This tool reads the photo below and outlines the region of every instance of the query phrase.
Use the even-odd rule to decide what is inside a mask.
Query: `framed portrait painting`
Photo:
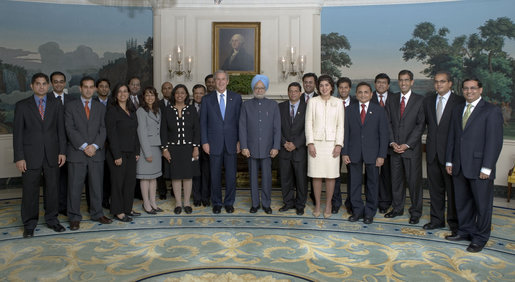
[[[222,69],[230,73],[255,74],[260,73],[260,22],[213,22],[212,26],[213,34],[213,72],[219,69]]]

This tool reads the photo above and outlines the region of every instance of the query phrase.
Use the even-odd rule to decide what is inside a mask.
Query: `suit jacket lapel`
[[[442,117],[441,119],[443,120],[445,116],[453,114],[452,113],[452,111],[455,104],[456,97],[454,93],[452,91],[451,93],[445,107],[443,112]]]
[[[405,106],[405,109],[403,114],[402,119],[404,119],[410,111],[412,107],[410,107],[414,102],[415,96],[412,92],[408,101]],[[401,96],[402,98],[402,93]],[[400,104],[399,105],[400,107]]]
[[[220,106],[218,100],[218,94],[215,90],[215,95],[213,95],[214,102],[215,108],[215,112],[216,112],[218,117],[223,121],[224,119],[222,117],[220,110]],[[225,110],[227,112],[228,101],[227,102]],[[227,101],[228,99],[228,97],[227,96],[226,99]]]
[[[468,128],[473,121],[480,113],[481,108],[484,106],[484,101],[482,98],[477,105],[476,105],[468,119],[464,129],[464,131]]]
[[[33,95],[30,100],[29,98],[29,110],[34,114],[38,121],[39,120],[40,122],[44,121],[41,119],[41,117],[38,106],[35,101]],[[48,102],[48,97],[47,99],[47,104]],[[46,115],[46,111],[45,109],[45,113]]]
[[[437,93],[438,94],[434,95],[434,100],[432,97],[430,105],[430,110],[429,112],[431,121],[433,121],[433,123],[438,125],[437,118],[436,109],[436,105],[438,98],[439,94]],[[449,106],[450,99],[449,100],[446,105],[446,109],[448,104]],[[442,117],[443,119],[443,115],[442,113]],[[445,113],[445,108],[444,111]]]

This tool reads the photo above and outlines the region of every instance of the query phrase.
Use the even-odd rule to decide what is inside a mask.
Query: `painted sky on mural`
[[[457,2],[399,5],[332,7],[323,8],[321,16],[321,28],[323,34],[334,32],[345,35],[351,44],[351,49],[348,53],[353,63],[350,69],[343,69],[343,75],[356,79],[363,78],[373,78],[378,72],[387,72],[391,77],[395,77],[399,70],[407,68],[412,70],[415,74],[415,78],[425,78],[420,72],[425,66],[413,60],[404,63],[400,49],[405,42],[412,38],[412,33],[416,24],[426,21],[435,24],[436,28],[447,27],[450,31],[448,36],[451,40],[460,35],[468,35],[479,32],[478,27],[482,25],[489,19],[495,19],[499,17],[510,17],[514,22],[515,0],[466,0]],[[506,40],[504,50],[515,56],[515,40]]]
[[[54,40],[64,52],[72,52],[80,45],[90,46],[99,56],[103,56],[104,52],[111,52],[124,53],[126,49],[127,34],[136,39],[139,44],[143,44],[147,37],[152,35],[152,8],[133,7],[129,8],[108,7],[93,5],[72,5],[9,1],[1,0],[0,5],[0,47],[11,49],[19,49],[33,52],[37,52],[39,45]],[[27,57],[37,58],[39,54],[32,54]]]

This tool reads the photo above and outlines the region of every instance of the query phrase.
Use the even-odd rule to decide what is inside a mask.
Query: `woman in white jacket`
[[[312,183],[315,196],[315,208],[313,215],[317,218],[320,214],[320,202],[322,187],[322,182],[325,178],[326,186],[326,204],[324,215],[326,218],[331,216],[331,200],[334,189],[335,179],[340,176],[340,153],[343,145],[344,127],[344,107],[341,100],[332,96],[334,89],[334,81],[329,75],[323,75],[319,77],[317,87],[320,95],[309,100],[307,107],[305,131],[308,150],[308,176],[312,178]]]

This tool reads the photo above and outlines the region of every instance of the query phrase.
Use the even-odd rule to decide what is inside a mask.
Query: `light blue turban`
[[[252,80],[251,84],[251,88],[254,89],[255,85],[258,81],[261,81],[264,85],[266,90],[268,90],[269,84],[269,78],[267,76],[263,75],[256,75]]]

